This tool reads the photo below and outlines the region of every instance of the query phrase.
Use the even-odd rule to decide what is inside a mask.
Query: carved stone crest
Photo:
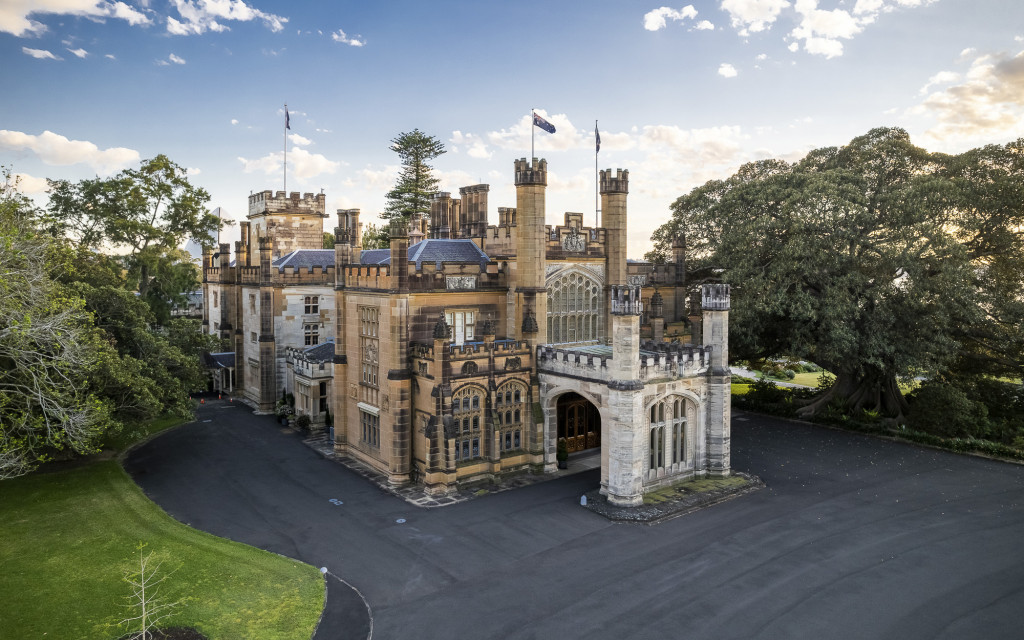
[[[521,357],[510,357],[505,359],[505,369],[508,370],[517,369],[521,368]]]
[[[476,285],[477,281],[475,276],[446,276],[446,288],[449,290],[468,290],[477,289]]]
[[[565,251],[570,252],[583,252],[586,248],[586,240],[576,227],[571,227],[570,232],[562,238],[562,246]]]
[[[631,275],[627,277],[627,284],[633,286],[647,286],[647,278],[646,274],[641,274],[639,275]]]

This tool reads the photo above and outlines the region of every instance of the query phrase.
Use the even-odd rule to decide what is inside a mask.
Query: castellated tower
[[[628,170],[618,169],[614,173],[609,169],[599,171],[599,186],[603,223],[606,230],[607,243],[606,270],[608,287],[627,285],[627,223],[626,219],[627,209],[626,201],[628,192]],[[605,323],[608,339],[613,338],[611,304],[607,304]]]
[[[613,351],[611,366],[611,379],[608,383],[608,406],[611,418],[606,441],[603,448],[607,449],[607,464],[602,464],[603,488],[610,503],[621,506],[636,506],[642,504],[644,463],[647,457],[647,428],[643,419],[644,385],[640,378],[640,334],[639,317],[642,311],[640,286],[610,285],[610,335]]]
[[[728,363],[728,317],[730,306],[730,286],[726,284],[706,284],[702,286],[703,332],[703,343],[712,348],[710,367],[708,374],[707,433],[708,470],[711,475],[729,476],[730,472],[730,436],[731,378]]]
[[[321,249],[323,240],[323,221],[327,217],[325,204],[326,196],[322,193],[318,194],[293,192],[288,196],[282,190],[275,193],[266,190],[249,196],[249,212],[247,217],[251,222],[251,234],[257,238],[269,237],[273,238],[272,257],[276,259],[297,249]],[[250,239],[249,244],[254,246],[258,240]]]
[[[547,179],[547,160],[532,158],[532,165],[524,158],[514,161],[517,204],[518,232],[516,239],[516,271],[514,284],[516,295],[516,316],[509,321],[514,324],[516,338],[531,340],[534,345],[546,343],[547,313],[546,270],[545,197]]]

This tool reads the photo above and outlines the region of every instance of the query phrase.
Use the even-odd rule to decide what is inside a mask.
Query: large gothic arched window
[[[570,271],[555,278],[548,283],[548,312],[547,316],[548,328],[547,334],[549,343],[579,342],[599,339],[599,327],[602,314],[602,287],[596,280],[578,271]]]

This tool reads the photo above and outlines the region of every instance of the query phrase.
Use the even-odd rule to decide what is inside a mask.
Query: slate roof
[[[390,264],[390,249],[371,249],[361,251],[360,256],[360,264],[371,265]]]
[[[470,239],[425,239],[409,248],[409,261],[415,263],[418,270],[424,262],[429,263],[487,263],[491,259]],[[390,264],[390,249],[363,250],[360,255],[360,263],[372,265],[381,264]]]
[[[334,260],[335,252],[331,249],[298,249],[287,254],[273,261],[272,266],[282,269],[288,266],[308,269],[314,267],[321,267],[325,269],[334,265]]]
[[[324,343],[307,348],[302,352],[304,357],[311,362],[328,362],[332,361],[335,354],[335,344],[332,340]]]
[[[220,353],[204,353],[203,358],[205,366],[209,368],[231,368],[235,366],[235,352],[222,352]]]
[[[417,269],[422,262],[468,262],[477,263],[490,261],[489,257],[470,239],[426,239],[409,248],[409,262],[417,262]]]

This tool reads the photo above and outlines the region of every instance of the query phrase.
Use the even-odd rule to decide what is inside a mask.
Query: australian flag
[[[285,110],[286,122],[286,129],[290,131],[290,116],[286,106]]]
[[[601,140],[600,136],[599,131],[596,124],[595,125],[596,148],[596,152],[597,154],[600,150],[601,144]]]
[[[540,116],[535,113],[533,115],[533,125],[538,127],[548,132],[549,133],[554,134],[556,130],[554,126],[549,122]]]

